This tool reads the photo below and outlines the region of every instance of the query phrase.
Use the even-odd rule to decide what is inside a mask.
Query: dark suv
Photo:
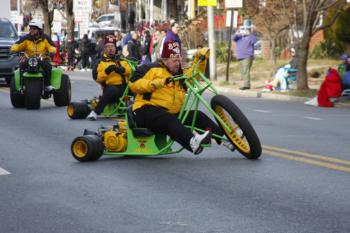
[[[17,55],[12,55],[10,52],[10,48],[15,42],[18,38],[18,35],[16,30],[12,23],[7,19],[5,18],[0,18],[0,79],[5,79],[6,83],[10,85],[10,81],[15,69],[18,67],[19,60],[19,56]]]

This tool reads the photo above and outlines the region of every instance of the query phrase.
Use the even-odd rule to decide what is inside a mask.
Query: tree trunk
[[[65,0],[65,4],[67,24],[67,39],[73,39],[74,37],[75,19],[73,9],[73,0]]]
[[[310,39],[306,39],[305,36],[302,41],[299,42],[297,49],[297,89],[300,90],[307,90],[309,89],[308,85],[307,70],[307,63],[308,55],[309,43]]]
[[[48,0],[39,0],[39,3],[41,7],[44,20],[44,33],[48,35],[49,36],[51,36],[51,32],[53,17],[54,16],[53,11],[49,11],[48,6]]]

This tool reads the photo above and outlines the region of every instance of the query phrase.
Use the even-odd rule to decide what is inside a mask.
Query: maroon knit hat
[[[105,37],[104,44],[111,43],[115,45],[116,45],[116,40],[114,36],[109,35]]]
[[[181,58],[180,50],[180,46],[178,42],[172,41],[168,41],[170,42],[164,42],[163,46],[162,55],[161,53],[161,58]]]

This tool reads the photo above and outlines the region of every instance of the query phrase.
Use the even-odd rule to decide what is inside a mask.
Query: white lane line
[[[11,174],[11,173],[0,167],[0,175],[7,175]]]
[[[304,117],[302,118],[313,120],[324,120],[322,118],[314,117]]]
[[[252,111],[264,113],[269,113],[273,111],[265,110],[256,109]]]

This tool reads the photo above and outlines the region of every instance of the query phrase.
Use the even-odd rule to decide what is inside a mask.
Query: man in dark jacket
[[[128,46],[127,44],[128,51],[128,55],[127,57],[131,59],[135,59],[139,61],[141,61],[142,55],[142,50],[138,35],[135,31],[130,31],[132,39],[128,41]]]
[[[88,36],[89,35],[85,34],[84,35],[81,41],[80,40],[79,48],[81,57],[82,65],[82,69],[88,70],[87,69],[89,66],[89,59],[91,47],[91,42],[88,38]]]

